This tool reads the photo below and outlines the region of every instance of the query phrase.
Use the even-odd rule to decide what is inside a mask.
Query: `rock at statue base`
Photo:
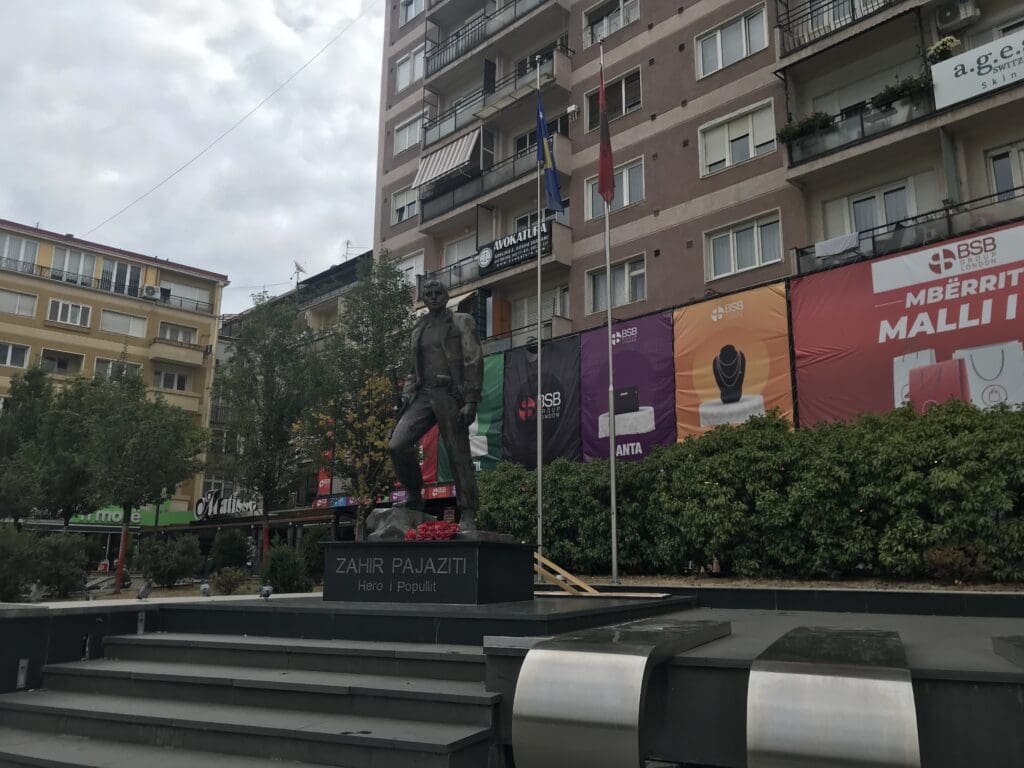
[[[420,510],[410,509],[399,504],[393,507],[375,508],[368,516],[366,522],[369,541],[404,540],[407,531],[415,528],[425,521],[436,519]]]

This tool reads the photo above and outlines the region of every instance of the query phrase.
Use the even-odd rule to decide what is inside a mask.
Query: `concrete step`
[[[110,636],[104,640],[104,656],[128,660],[169,662],[331,672],[349,672],[363,674],[480,682],[484,680],[486,661],[481,648],[475,646],[315,639],[173,633],[148,633],[139,635]]]
[[[49,665],[43,669],[45,689],[240,706],[260,706],[334,714],[357,714],[362,716],[492,726],[494,707],[500,700],[500,694],[487,692],[483,683],[472,681],[453,681],[424,678],[400,678],[396,676],[253,667],[188,664],[160,661],[140,661],[108,658],[76,663]]]
[[[308,762],[352,768],[479,768],[486,765],[491,729],[467,725],[183,701],[169,701],[119,696],[95,695],[65,691],[36,690],[0,696],[0,727],[140,744],[234,755]]]
[[[249,757],[243,757],[171,748],[167,746],[149,746],[98,739],[0,727],[0,768],[140,768],[194,768],[211,765],[221,768],[320,768],[320,764],[304,763]]]

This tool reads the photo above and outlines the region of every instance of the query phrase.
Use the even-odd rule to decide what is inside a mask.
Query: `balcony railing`
[[[424,146],[428,146],[468,125],[477,119],[476,115],[484,108],[512,95],[517,89],[534,85],[538,77],[537,67],[531,66],[523,72],[517,69],[496,81],[490,90],[483,88],[459,100],[456,105],[424,123]],[[539,76],[544,80],[550,80],[555,73],[554,51],[550,51],[541,59]],[[560,46],[556,49],[566,55],[573,55],[570,49]]]
[[[212,404],[210,411],[210,423],[223,424],[229,423],[231,416],[231,409],[228,405]]]
[[[482,341],[483,352],[485,355],[525,346],[529,344],[536,345],[537,328],[535,323],[489,337]],[[547,341],[555,337],[572,332],[572,322],[567,318],[557,315],[541,322],[542,341]]]
[[[140,284],[117,282],[109,278],[97,278],[89,276],[8,259],[0,259],[0,269],[54,280],[93,290],[140,299],[142,292]],[[153,301],[199,313],[211,314],[213,309],[211,303],[173,295],[161,296]]]
[[[866,17],[874,14],[894,4],[900,0],[778,0],[778,25],[780,29],[783,55],[787,55],[822,38],[826,37]]]
[[[909,124],[934,112],[932,93],[921,93],[899,100],[887,109],[867,107],[852,113],[835,115],[831,126],[815,133],[792,140],[788,144],[790,165],[796,165]]]
[[[460,28],[443,40],[430,46],[429,41],[425,57],[426,75],[430,76],[456,60],[499,32],[510,26],[538,7],[553,0],[512,0],[491,13],[473,20]]]
[[[938,209],[851,235],[847,247],[834,247],[841,239],[825,241],[797,250],[797,267],[800,275],[842,264],[872,258],[924,246],[930,243],[961,236],[1003,224],[1024,219],[1024,186]]]
[[[468,170],[469,177],[463,182],[453,187],[448,183],[439,183],[421,192],[421,222],[427,222],[502,186],[536,171],[537,167],[536,152],[534,148],[512,156],[483,170]],[[557,145],[557,137],[553,137],[553,144]]]

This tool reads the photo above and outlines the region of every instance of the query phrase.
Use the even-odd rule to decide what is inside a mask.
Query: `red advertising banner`
[[[985,407],[1003,403],[1014,405],[1024,403],[1024,300],[1024,225],[1017,223],[891,257],[868,261],[796,279],[791,284],[791,308],[795,351],[799,420],[804,427],[824,420],[850,420],[863,412],[884,412],[911,400],[919,410],[954,397]]]

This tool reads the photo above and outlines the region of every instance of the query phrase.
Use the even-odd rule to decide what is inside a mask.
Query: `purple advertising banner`
[[[672,317],[669,312],[618,323],[613,326],[614,392],[614,414],[616,434],[616,456],[621,459],[643,459],[655,446],[675,443],[676,431]],[[607,329],[601,328],[583,334],[581,345],[581,383],[582,397],[581,430],[584,461],[608,457],[608,432],[609,426]]]

